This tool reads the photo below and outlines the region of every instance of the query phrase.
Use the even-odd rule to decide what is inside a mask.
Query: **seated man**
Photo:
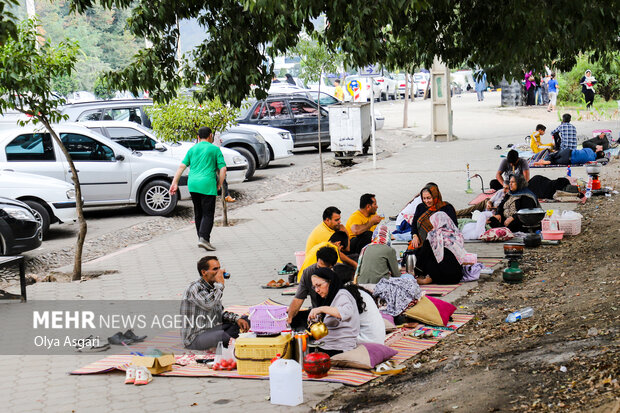
[[[574,125],[570,123],[571,119],[571,115],[567,113],[562,116],[562,123],[551,132],[555,139],[556,134],[559,134],[560,140],[560,145],[555,145],[555,150],[570,149],[577,149],[577,131]]]
[[[304,327],[307,325],[308,311],[298,315],[300,309],[305,299],[310,295],[311,299],[316,299],[316,292],[313,288],[311,278],[317,268],[331,268],[335,266],[338,260],[338,253],[330,246],[324,246],[315,252],[316,262],[308,266],[302,273],[296,293],[288,309],[288,323],[295,327]]]
[[[323,215],[323,222],[316,226],[310,234],[307,239],[305,250],[307,256],[309,255],[309,251],[317,244],[328,241],[335,231],[340,230],[346,231],[346,228],[341,223],[341,212],[337,207],[331,206],[324,210]]]
[[[346,228],[351,238],[350,243],[350,252],[359,254],[362,248],[371,242],[372,234],[377,224],[381,222],[382,217],[376,214],[378,208],[376,199],[374,194],[365,193],[360,198],[359,209],[352,213],[346,224]]]
[[[250,327],[246,316],[242,317],[234,313],[225,311],[221,302],[225,283],[224,272],[216,256],[205,256],[198,261],[197,266],[200,278],[189,285],[184,294],[180,312],[182,316],[187,318],[181,331],[181,335],[185,347],[194,350],[204,350],[215,348],[220,341],[227,348],[230,338],[237,338],[240,332],[248,331]]]
[[[552,164],[555,165],[578,165],[597,160],[597,159],[604,158],[605,154],[602,150],[595,152],[589,148],[585,148],[583,149],[565,149],[549,154],[544,160],[536,161],[533,165],[539,166]]]
[[[349,266],[354,270],[357,268],[357,262],[347,256],[345,252],[348,246],[348,235],[343,231],[337,231],[330,237],[329,241],[322,242],[314,246],[307,254],[298,274],[298,280],[300,279],[304,270],[316,262],[316,254],[318,250],[324,247],[332,248],[337,254],[337,262]]]
[[[490,181],[490,188],[497,190],[504,189],[506,192],[508,189],[508,179],[511,173],[512,174],[522,175],[525,179],[526,182],[529,181],[530,175],[528,163],[525,159],[520,158],[518,152],[512,148],[508,153],[505,159],[501,161],[496,175],[496,179]]]

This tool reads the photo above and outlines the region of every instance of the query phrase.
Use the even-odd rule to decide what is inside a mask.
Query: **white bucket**
[[[270,392],[270,400],[272,404],[291,406],[296,406],[304,402],[303,401],[302,368],[295,360],[285,359],[278,359],[270,365],[269,370]]]
[[[305,251],[298,251],[296,252],[295,253],[296,263],[298,270],[300,270],[305,260]]]

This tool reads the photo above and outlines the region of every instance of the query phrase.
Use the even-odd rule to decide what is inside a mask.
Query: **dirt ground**
[[[531,412],[620,412],[620,388],[618,382],[620,356],[618,350],[619,310],[620,196],[610,197],[594,197],[577,209],[583,215],[581,235],[563,240],[560,245],[526,250],[521,267],[526,273],[525,282],[515,285],[503,283],[500,269],[455,303],[461,311],[470,311],[476,315],[473,320],[433,348],[408,361],[405,373],[372,382],[359,388],[343,388],[315,408],[319,411],[444,412],[501,412],[508,411]],[[620,167],[617,160],[604,168],[603,183],[620,190]],[[512,324],[505,323],[506,314],[527,306],[534,308],[534,317]]]

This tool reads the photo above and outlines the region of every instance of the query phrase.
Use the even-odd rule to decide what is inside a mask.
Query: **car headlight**
[[[292,139],[292,137],[290,133],[291,132],[281,132],[279,133],[282,139]]]
[[[37,222],[34,216],[29,212],[21,208],[9,207],[4,207],[3,210],[10,216],[15,219],[28,221]]]
[[[242,164],[246,163],[246,159],[244,157],[240,156],[234,156],[233,159],[233,163],[236,164]]]
[[[75,189],[70,189],[66,191],[66,195],[68,199],[75,199]]]
[[[260,134],[256,133],[255,135],[254,133],[254,136],[259,143],[264,144],[266,143],[265,139]]]

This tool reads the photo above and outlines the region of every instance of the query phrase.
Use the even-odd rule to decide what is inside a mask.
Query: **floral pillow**
[[[514,238],[514,234],[506,227],[499,227],[497,228],[492,228],[483,233],[480,237],[481,240],[489,242],[498,241],[506,241]]]

